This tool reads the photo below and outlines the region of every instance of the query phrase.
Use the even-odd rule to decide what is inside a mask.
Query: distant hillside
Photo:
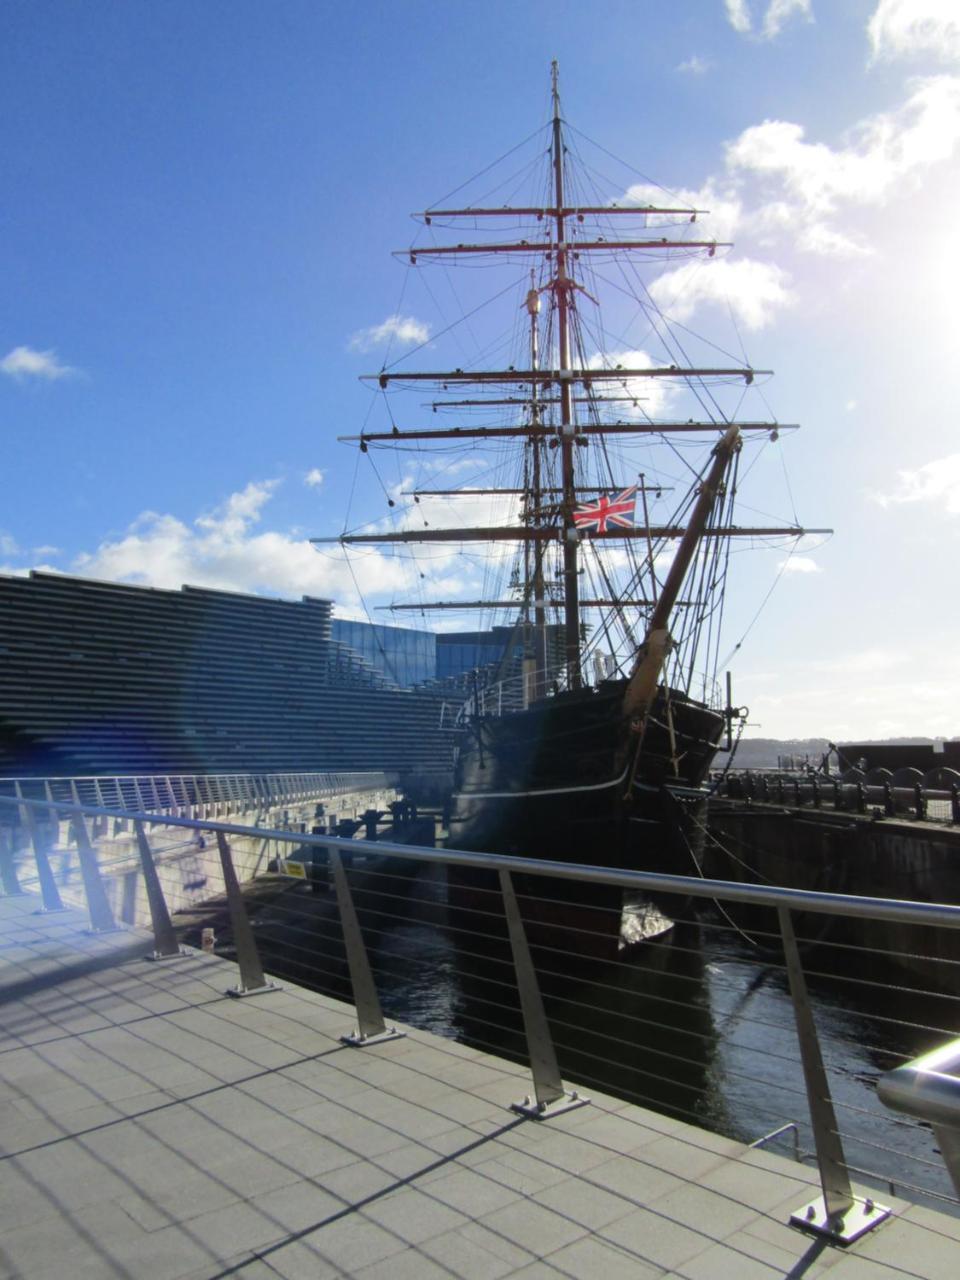
[[[740,769],[763,768],[775,768],[786,757],[791,758],[794,765],[799,766],[808,761],[814,765],[819,764],[829,747],[829,741],[824,738],[790,739],[784,740],[768,738],[743,738],[736,751],[734,767]],[[886,739],[859,739],[858,743],[872,742],[884,746],[930,746],[938,740],[928,737],[897,737]],[[727,752],[718,752],[715,766],[722,769],[727,761]],[[842,752],[845,745],[841,742],[839,746]],[[835,757],[831,763],[835,765]]]
[[[735,752],[735,769],[775,768],[783,757],[790,756],[798,765],[808,760],[815,765],[819,764],[828,749],[828,740],[824,738],[793,739],[781,740],[770,738],[743,738]],[[723,768],[727,762],[728,756],[726,752],[718,752],[714,767]]]

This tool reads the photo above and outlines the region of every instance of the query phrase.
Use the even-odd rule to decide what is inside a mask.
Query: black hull
[[[657,697],[637,759],[635,733],[622,714],[624,682],[612,682],[597,692],[586,690],[558,696],[506,717],[475,722],[459,756],[449,830],[450,847],[599,866],[680,874],[696,874],[704,832],[706,795],[703,786],[723,729],[723,716],[672,691],[669,698],[672,725],[663,691]],[[517,878],[526,920],[545,945],[587,954],[607,954],[620,939],[621,894],[610,887],[529,875]],[[496,885],[491,875],[451,869],[452,904],[489,911],[483,900]],[[664,901],[667,912],[678,903]]]

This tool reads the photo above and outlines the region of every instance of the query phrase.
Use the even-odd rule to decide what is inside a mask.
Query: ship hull
[[[520,713],[473,723],[460,750],[449,828],[450,847],[613,868],[697,875],[704,828],[706,795],[703,785],[723,729],[722,715],[673,691],[660,691],[647,721],[639,751],[636,731],[622,713],[624,682],[609,682],[598,691],[582,690],[547,699]],[[648,927],[635,911],[624,917],[620,892],[614,888],[533,875],[517,877],[525,918],[543,944],[582,953],[608,953],[612,947],[649,936]],[[451,882],[452,902],[464,908],[491,909],[483,899],[496,890],[491,875],[456,869]]]

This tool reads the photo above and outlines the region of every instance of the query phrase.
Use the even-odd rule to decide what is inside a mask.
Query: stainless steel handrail
[[[960,1074],[960,1037],[887,1073],[878,1081],[878,1095],[883,1103],[891,1109],[932,1124],[944,1159],[958,1195],[960,1197]]]
[[[960,906],[823,892],[585,865],[574,863],[444,848],[438,849],[377,840],[377,853],[418,861],[465,866],[577,881],[584,880],[641,891],[667,893],[712,900],[719,899],[797,911],[810,910],[825,914],[960,929]],[[90,805],[0,796],[0,804],[12,808],[28,805],[37,810],[56,811],[68,817],[79,811],[88,816],[107,816],[163,826],[173,826],[290,843],[320,849],[332,848],[356,852],[354,839],[224,822],[212,819],[189,819],[132,810],[115,810]]]
[[[525,1114],[540,1119],[585,1102],[575,1093],[563,1093],[553,1053],[551,1033],[540,999],[537,979],[511,883],[511,874],[604,884],[636,891],[751,904],[777,909],[823,1194],[793,1213],[792,1221],[834,1243],[848,1244],[889,1216],[889,1209],[853,1192],[792,920],[792,912],[806,911],[851,918],[960,929],[960,906],[830,893],[592,866],[582,864],[377,841],[377,853],[409,861],[479,868],[498,872],[509,925],[511,949],[521,1002],[536,1100],[514,1105]],[[0,807],[19,809],[33,845],[45,910],[62,909],[50,869],[48,851],[57,833],[49,815],[71,820],[74,828],[84,826],[86,817],[127,818],[135,829],[156,943],[154,959],[168,960],[180,955],[145,827],[181,827],[191,831],[216,833],[232,915],[245,910],[236,876],[229,872],[230,852],[225,836],[249,837],[326,852],[336,875],[340,851],[356,853],[359,846],[350,838],[231,823],[205,817],[185,817],[85,804],[76,798],[68,802],[21,796],[0,798]],[[348,1043],[373,1044],[389,1035],[382,1018],[347,877],[336,876],[340,922],[346,941],[359,1029]],[[948,1099],[933,1120],[949,1170],[956,1184],[960,1158],[960,1130],[951,1126],[959,1106],[953,1082],[939,1068],[954,1060],[944,1052],[921,1060],[925,1070],[923,1093]],[[259,994],[276,988],[264,979],[252,931],[246,930],[246,941],[236,938],[242,985],[231,994]]]

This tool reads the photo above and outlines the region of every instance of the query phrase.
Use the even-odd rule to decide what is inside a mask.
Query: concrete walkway
[[[45,1280],[121,1277],[131,1280],[352,1276],[368,1280],[539,1278],[737,1280],[830,1276],[830,1280],[954,1280],[960,1272],[960,1219],[893,1200],[898,1216],[846,1252],[825,1247],[786,1225],[789,1213],[815,1194],[813,1171],[766,1151],[761,1153],[609,1097],[546,1123],[522,1120],[504,1108],[529,1088],[522,1068],[422,1032],[365,1050],[342,1047],[338,1037],[352,1028],[352,1012],[341,1004],[287,984],[283,992],[239,1001],[222,997],[237,976],[231,963],[200,953],[161,964],[146,963],[143,934],[87,935],[80,912],[36,916],[34,898],[0,898],[0,1276]]]

